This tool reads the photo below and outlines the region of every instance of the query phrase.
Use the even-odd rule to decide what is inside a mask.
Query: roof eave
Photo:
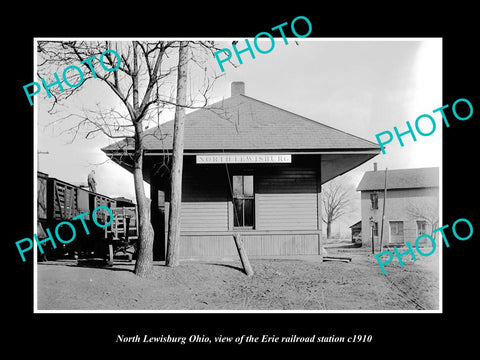
[[[419,189],[432,189],[439,188],[438,184],[437,186],[418,186],[398,187],[387,187],[387,191],[400,190]],[[359,189],[361,188],[357,187],[356,191],[382,191],[384,190],[383,186],[382,188],[378,187],[372,188],[365,188]]]
[[[184,155],[196,155],[215,154],[222,153],[220,154],[239,153],[288,153],[300,155],[305,155],[332,154],[330,155],[339,154],[367,154],[376,155],[380,153],[380,149],[373,148],[369,149],[299,149],[227,149],[229,150],[221,149],[200,149],[196,150],[192,149],[184,149]],[[149,155],[153,156],[158,155],[171,155],[172,151],[170,149],[166,150],[145,149],[145,155]],[[125,154],[124,150],[122,153]]]

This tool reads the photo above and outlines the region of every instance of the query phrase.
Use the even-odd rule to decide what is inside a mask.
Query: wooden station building
[[[241,235],[248,256],[280,256],[321,254],[321,185],[369,160],[381,152],[377,144],[347,133],[245,95],[245,83],[232,82],[230,97],[186,115],[184,140],[184,160],[182,192],[180,258],[212,257],[223,258],[238,256],[233,237],[237,233]],[[172,152],[173,120],[145,132],[144,178],[151,185],[152,221],[155,232],[154,254],[156,259],[163,260],[165,255],[170,190],[169,161]],[[127,170],[132,171],[132,164],[128,153],[133,151],[132,141],[121,141],[101,149],[112,159]]]

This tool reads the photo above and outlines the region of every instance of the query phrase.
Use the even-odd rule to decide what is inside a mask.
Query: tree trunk
[[[169,219],[166,266],[173,267],[178,265],[178,258],[180,234],[180,219],[182,192],[183,153],[184,135],[185,110],[186,100],[186,85],[187,75],[186,71],[187,59],[187,41],[180,42],[178,67],[177,86],[176,106],[174,122],[173,150],[172,159],[171,182],[171,198]]]
[[[150,201],[148,198],[144,197],[143,205],[138,205],[139,225],[139,237],[137,258],[134,271],[137,276],[142,277],[147,277],[151,272],[153,265],[153,251],[154,231],[150,219]],[[136,183],[135,186],[137,188]],[[138,203],[138,196],[137,201]]]
[[[331,221],[328,221],[327,224],[327,239],[330,239],[331,237]]]
[[[141,127],[141,123],[139,123],[136,133],[134,164],[134,184],[138,210],[139,228],[138,250],[134,273],[138,276],[143,277],[148,276],[152,270],[153,262],[153,251],[154,231],[151,224],[150,213],[150,201],[145,194],[143,174],[142,170],[143,166],[143,148],[142,139],[143,133]]]

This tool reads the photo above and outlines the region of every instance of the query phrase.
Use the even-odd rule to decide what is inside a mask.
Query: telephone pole
[[[385,214],[385,205],[386,201],[387,183],[387,167],[385,170],[384,195],[383,200],[382,221],[381,226],[380,245],[380,252],[384,251],[383,250],[383,233]]]

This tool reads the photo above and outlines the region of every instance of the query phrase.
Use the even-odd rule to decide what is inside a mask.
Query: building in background
[[[362,164],[378,154],[380,150],[377,144],[344,132],[245,95],[245,83],[232,82],[231,97],[187,114],[185,124],[180,254],[181,258],[238,256],[232,235],[241,234],[248,255],[278,255],[321,254],[321,185],[326,182]],[[168,166],[172,151],[173,120],[145,132],[144,176],[151,188],[152,210],[152,221],[155,231],[154,256],[161,261],[165,256],[170,194],[170,178]],[[112,159],[127,170],[132,171],[131,155],[134,148],[132,141],[121,141],[101,149]]]
[[[372,246],[372,235],[374,242],[375,250],[379,250],[384,197],[385,173],[387,177],[386,186],[385,216],[383,227],[383,246],[404,245],[407,240],[412,244],[420,234],[431,234],[433,229],[438,228],[439,214],[439,167],[388,170],[379,172],[375,162],[373,171],[366,171],[356,190],[361,192],[361,216],[362,242],[364,246]],[[429,244],[429,239],[422,239],[420,245]]]
[[[357,243],[361,244],[362,242],[362,222],[361,220],[357,222],[349,227],[351,230],[351,239],[352,243]]]

